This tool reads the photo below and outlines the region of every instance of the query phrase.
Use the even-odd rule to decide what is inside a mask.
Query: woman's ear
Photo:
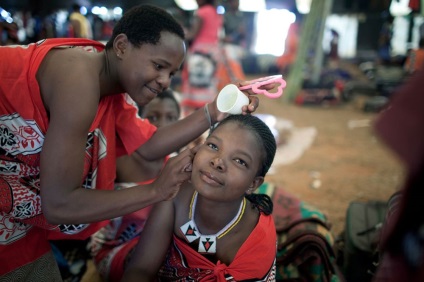
[[[264,177],[260,176],[256,176],[258,177],[255,177],[248,189],[247,188],[246,194],[250,194],[254,192],[264,181]]]
[[[113,49],[117,57],[120,58],[126,53],[126,50],[128,46],[128,38],[125,34],[121,33],[122,34],[117,35],[115,39],[114,38]]]

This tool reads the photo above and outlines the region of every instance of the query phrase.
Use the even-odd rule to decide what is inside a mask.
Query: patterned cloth
[[[23,265],[30,263],[50,251],[50,245],[47,239],[85,239],[108,222],[102,222],[91,224],[53,226],[48,223],[42,214],[40,192],[40,155],[49,121],[48,114],[44,106],[36,76],[37,71],[45,55],[53,48],[70,48],[77,47],[93,52],[103,51],[104,47],[101,43],[85,39],[49,39],[24,46],[0,46],[0,100],[0,196],[1,200],[0,211],[0,276]],[[82,186],[88,189],[113,189],[116,168],[115,164],[116,156],[131,153],[152,136],[157,128],[137,117],[135,104],[126,94],[109,96],[101,99],[95,118],[89,130],[87,141]]]
[[[58,266],[56,263],[55,258],[52,252],[49,252],[32,262],[27,264],[20,268],[5,275],[0,276],[0,282],[22,281],[41,282],[47,282],[45,281],[54,282],[63,282]]]
[[[112,219],[109,224],[101,229],[92,236],[89,244],[92,257],[98,271],[105,281],[120,281],[124,271],[125,265],[129,258],[129,254],[136,245],[149,215],[151,210],[152,206],[148,206],[133,213],[120,217]],[[124,189],[136,185],[136,183],[117,183],[114,189]],[[139,183],[144,184],[150,183],[154,180]]]
[[[219,262],[216,265],[193,249],[183,240],[174,235],[173,243],[168,252],[166,260],[159,273],[159,280],[164,281],[266,281],[275,281],[275,269],[276,235],[272,216],[266,216],[261,214],[258,224],[238,251],[232,263],[228,266]]]
[[[284,189],[276,187],[273,183],[265,183],[260,186],[256,192],[266,194],[272,198],[274,206],[273,212],[277,233],[278,243],[276,265],[277,269],[276,278],[277,281],[303,281],[326,282],[344,281],[343,277],[340,272],[336,264],[336,259],[333,249],[334,242],[326,216],[317,209],[295,197]]]

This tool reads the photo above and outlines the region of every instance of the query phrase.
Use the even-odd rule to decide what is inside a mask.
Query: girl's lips
[[[209,184],[216,186],[222,186],[224,183],[220,180],[211,174],[212,173],[206,172],[201,172],[201,176],[202,180]]]

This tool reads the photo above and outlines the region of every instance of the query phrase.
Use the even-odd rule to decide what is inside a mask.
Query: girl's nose
[[[211,158],[210,165],[219,171],[223,171],[225,170],[225,166],[224,161],[220,158],[218,157],[216,157],[212,159]]]
[[[155,126],[159,128],[167,125],[168,123],[167,119],[165,118],[167,117],[162,117],[158,118],[158,119],[155,124]]]

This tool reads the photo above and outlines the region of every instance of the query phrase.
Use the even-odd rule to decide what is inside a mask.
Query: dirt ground
[[[262,98],[257,112],[269,114],[282,118],[290,120],[296,128],[311,127],[316,128],[316,134],[314,140],[298,159],[290,163],[275,166],[272,173],[267,176],[267,180],[283,187],[303,200],[316,207],[326,214],[332,224],[333,234],[337,235],[344,227],[345,214],[349,203],[353,201],[380,200],[386,201],[393,192],[401,186],[404,176],[403,167],[397,158],[378,138],[373,129],[372,124],[378,114],[364,112],[359,108],[361,95],[349,102],[338,106],[325,107],[315,106],[303,106]],[[320,183],[314,187],[314,179],[318,179]],[[357,127],[348,127],[356,122]]]

